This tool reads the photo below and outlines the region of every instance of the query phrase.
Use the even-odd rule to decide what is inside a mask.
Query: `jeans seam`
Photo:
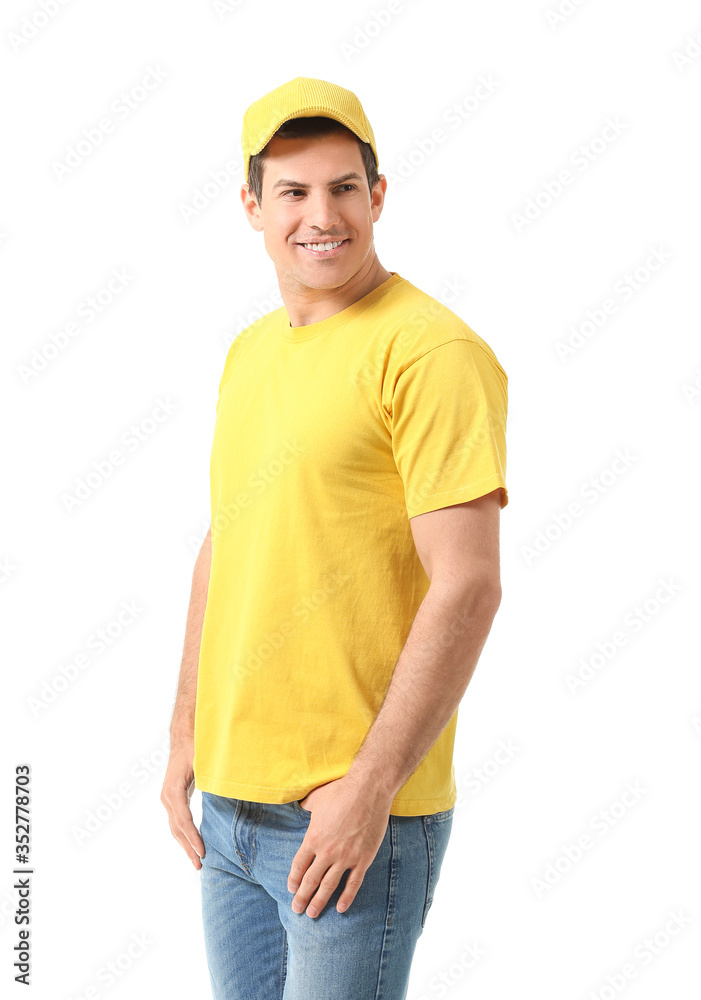
[[[377,984],[374,1000],[380,1000],[384,986],[383,976],[385,963],[387,943],[393,916],[397,882],[399,843],[399,829],[396,817],[390,814],[388,822],[390,853],[390,870],[387,905],[382,946],[380,950]]]
[[[425,923],[432,899],[432,885],[434,865],[433,834],[433,828],[427,817],[423,817],[423,825],[426,839],[428,863],[428,873],[421,925],[423,929]]]
[[[264,805],[257,803],[254,806],[253,820],[251,832],[251,847],[250,874],[253,874],[253,870],[257,855],[257,834],[264,812]]]
[[[230,831],[230,839],[232,847],[238,856],[241,857],[236,840],[236,826],[241,808],[241,804],[240,800],[237,800],[236,807],[233,812]]]
[[[284,996],[284,991],[287,972],[287,961],[288,945],[287,932],[283,925],[283,948],[282,971],[281,981],[280,1000],[283,1000]]]
[[[428,815],[426,818],[433,822],[444,822],[449,819],[454,815],[454,807],[452,807],[447,810],[443,811],[433,814]]]
[[[252,876],[251,868],[254,862],[254,857],[249,863],[249,860],[243,851],[239,849],[238,843],[236,839],[236,827],[240,817],[244,809],[244,802],[241,800],[236,800],[236,810],[232,820],[232,845],[239,860],[240,866],[247,874]],[[253,843],[254,849],[253,853],[255,854],[255,840],[253,836]]]

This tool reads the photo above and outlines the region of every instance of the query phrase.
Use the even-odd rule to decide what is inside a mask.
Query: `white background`
[[[701,385],[699,310],[701,11],[692,0],[561,3],[532,3],[384,2],[344,7],[318,2],[185,3],[162,0],[63,3],[47,18],[39,2],[6,2],[0,15],[2,348],[3,512],[0,542],[3,663],[0,876],[0,974],[17,996],[29,995],[13,982],[13,767],[31,763],[33,822],[33,998],[75,1000],[91,985],[108,998],[209,997],[199,905],[199,875],[171,835],[159,797],[195,555],[209,525],[209,455],[219,380],[229,343],[250,321],[281,304],[272,263],[240,207],[242,113],[258,97],[299,74],[330,80],[357,92],[373,127],[389,191],[374,237],[381,263],[452,307],[492,348],[509,376],[508,505],[502,513],[502,605],[460,711],[455,761],[460,797],[435,902],[415,956],[408,998],[467,997],[471,1000],[699,997],[701,705],[698,635],[691,618],[699,602],[698,464]],[[65,498],[119,446],[125,461],[71,508]],[[110,989],[97,976],[142,933],[150,943]],[[109,115],[115,128],[62,173],[70,149]],[[90,649],[97,631],[115,622],[123,604],[137,609],[101,653]],[[133,452],[119,443],[131,425],[143,425],[145,438]],[[139,105],[122,119],[112,108],[121,93],[133,92]],[[102,291],[106,304],[91,322],[81,317],[86,300]],[[159,400],[170,400],[173,413],[153,426],[147,420]],[[113,270],[129,275],[119,293],[104,294]],[[165,74],[154,90],[138,90],[153,70]],[[78,332],[52,349],[71,320]]]

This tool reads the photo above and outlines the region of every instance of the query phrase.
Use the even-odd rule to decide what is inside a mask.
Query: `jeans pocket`
[[[427,849],[428,871],[425,897],[422,915],[421,926],[425,926],[427,916],[432,904],[442,865],[451,833],[454,807],[448,810],[423,817],[423,822]]]
[[[306,809],[300,805],[300,800],[294,800],[293,804],[295,808],[298,813],[305,817],[310,818],[312,814],[311,811]]]

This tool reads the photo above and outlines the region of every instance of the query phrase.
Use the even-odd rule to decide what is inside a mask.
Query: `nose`
[[[309,229],[319,231],[319,235],[324,235],[338,225],[341,217],[338,207],[334,202],[333,195],[327,191],[310,193],[305,203],[304,222]]]

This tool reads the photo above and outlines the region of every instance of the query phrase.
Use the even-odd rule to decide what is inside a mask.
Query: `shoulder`
[[[281,307],[265,314],[238,332],[234,337],[229,346],[225,364],[225,369],[229,368],[234,358],[241,360],[250,352],[258,347],[262,341],[266,340],[272,335],[272,331],[278,331],[285,307]]]
[[[506,380],[507,375],[490,345],[470,327],[466,321],[443,302],[420,289],[404,278],[393,290],[391,301],[386,304],[394,313],[389,357],[397,377],[409,366],[429,353],[445,345],[464,342],[466,347],[454,347],[451,351],[464,352],[478,365],[486,363],[488,367],[495,367]]]

